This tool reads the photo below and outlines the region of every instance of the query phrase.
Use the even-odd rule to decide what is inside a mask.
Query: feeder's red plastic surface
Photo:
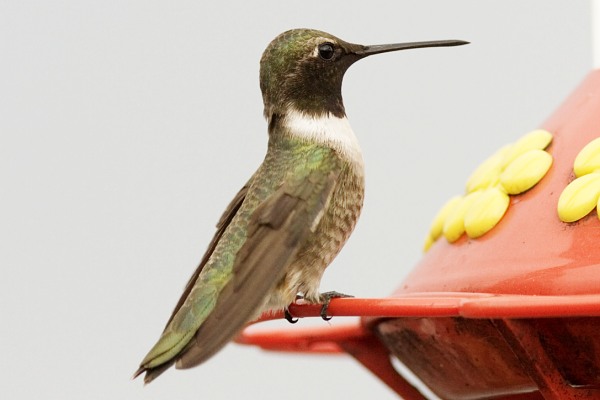
[[[326,327],[318,329],[291,329],[266,333],[247,330],[240,335],[239,342],[258,345],[269,350],[329,353],[348,353],[356,358],[405,399],[425,399],[391,366],[390,355],[398,358],[441,398],[450,400],[483,399],[544,399],[549,400],[600,399],[600,224],[596,211],[574,223],[565,224],[558,219],[556,208],[561,191],[575,178],[572,171],[575,156],[587,143],[600,136],[600,69],[591,72],[580,86],[542,127],[553,134],[553,142],[547,150],[553,157],[553,165],[541,182],[526,193],[512,197],[509,209],[497,226],[481,238],[469,240],[465,235],[452,245],[442,239],[433,245],[392,297],[384,299],[333,299],[328,310],[331,316],[355,315],[363,317],[359,323],[343,327]],[[299,317],[319,315],[320,306],[292,305],[290,313]]]
[[[547,150],[553,157],[553,165],[542,181],[528,192],[511,198],[511,204],[504,217],[494,229],[475,241],[464,236],[452,245],[441,239],[434,244],[396,292],[394,296],[441,291],[465,293],[516,294],[524,296],[492,297],[463,308],[463,316],[489,319],[485,321],[469,319],[402,319],[382,322],[377,328],[377,333],[395,355],[417,374],[431,388],[442,397],[450,399],[484,398],[522,392],[538,392],[547,398],[600,398],[600,321],[597,317],[600,303],[592,297],[600,293],[600,222],[595,211],[575,223],[565,224],[556,216],[559,195],[574,178],[573,163],[580,150],[592,140],[600,137],[600,71],[594,71],[542,127],[553,134],[553,142]],[[590,301],[586,310],[579,314],[583,318],[573,318],[575,303]],[[551,317],[546,311],[558,318],[540,320],[539,317]]]

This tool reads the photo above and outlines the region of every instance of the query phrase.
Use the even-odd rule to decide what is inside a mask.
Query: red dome
[[[505,294],[548,295],[587,294],[600,293],[600,221],[595,211],[575,223],[565,223],[560,220],[557,213],[557,205],[560,194],[574,178],[573,163],[579,151],[592,140],[600,137],[600,71],[592,72],[578,89],[542,127],[553,134],[553,141],[546,150],[553,156],[553,165],[543,179],[529,191],[511,198],[508,210],[498,225],[480,238],[471,239],[464,235],[456,242],[450,244],[442,237],[430,249],[395,293],[399,295],[418,292],[467,292]]]

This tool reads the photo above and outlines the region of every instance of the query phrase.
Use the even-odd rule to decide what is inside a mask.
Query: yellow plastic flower
[[[578,154],[574,162],[574,172],[577,177],[564,189],[559,198],[557,209],[559,218],[564,222],[574,222],[584,217],[596,208],[600,218],[600,138],[597,138],[586,145]]]
[[[465,231],[470,238],[476,238],[482,236],[494,227],[503,216],[509,205],[509,196],[497,186],[484,189],[470,194],[480,193],[473,202],[465,215],[464,220]]]
[[[458,240],[465,232],[471,238],[478,238],[495,227],[504,215],[510,203],[509,195],[517,195],[530,189],[538,183],[546,174],[552,163],[552,156],[543,150],[552,142],[552,135],[544,130],[533,130],[511,145],[504,146],[480,165],[469,178],[466,184],[466,195],[453,197],[445,204],[435,217],[424,245],[425,252],[442,234],[449,243]],[[600,157],[587,156],[600,164]]]

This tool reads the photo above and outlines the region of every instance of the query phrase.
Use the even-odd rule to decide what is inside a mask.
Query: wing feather
[[[210,313],[190,339],[186,339],[190,333],[164,336],[172,327],[175,315],[179,314],[186,300],[194,289],[201,272],[209,260],[222,236],[240,208],[249,190],[252,180],[242,188],[230,204],[217,225],[217,231],[200,264],[189,281],[167,324],[163,336],[147,356],[134,376],[146,372],[144,383],[149,383],[176,362],[177,368],[188,368],[198,365],[214,354],[235,336],[251,318],[259,312],[269,292],[283,276],[287,267],[294,259],[297,253],[319,222],[334,190],[340,171],[333,163],[330,168],[316,169],[306,172],[288,174],[280,187],[256,208],[250,217],[245,241],[237,253],[232,268],[232,276],[220,291]],[[157,364],[175,345],[174,340],[190,340],[182,349],[165,360]]]
[[[251,219],[246,241],[238,253],[233,268],[233,278],[225,287],[221,293],[213,311],[203,323],[177,361],[176,368],[188,368],[198,365],[210,357],[234,337],[259,310],[263,303],[266,295],[283,276],[286,269],[320,219],[334,189],[338,174],[334,172],[313,171],[307,179],[284,185],[256,209]]]
[[[245,186],[243,186],[229,204],[216,225],[217,229],[213,237],[198,266],[188,281],[185,288],[164,328],[166,329],[173,319],[183,304],[193,288],[194,284],[213,252],[218,242],[222,236],[225,230],[241,206],[243,202],[252,181],[252,177]]]
[[[166,331],[169,325],[186,300],[193,288],[198,277],[214,251],[217,244],[221,238],[224,232],[240,208],[245,198],[254,177],[254,175],[238,192],[228,205],[218,222],[216,226],[217,230],[214,235],[198,266],[188,281],[183,292],[178,301],[164,329]],[[170,367],[175,362],[175,358],[169,361],[156,367],[148,368],[143,365],[134,373],[134,378],[145,372],[144,382],[148,383],[157,377]]]

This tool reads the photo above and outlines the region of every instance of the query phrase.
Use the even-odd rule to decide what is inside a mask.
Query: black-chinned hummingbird
[[[265,311],[284,310],[300,295],[308,303],[321,303],[329,301],[318,292],[323,272],[340,251],[353,230],[362,208],[364,192],[364,170],[361,149],[346,117],[341,91],[344,72],[355,62],[370,55],[414,48],[464,45],[466,41],[452,40],[365,46],[346,42],[325,32],[309,29],[295,29],[280,34],[266,48],[260,62],[260,82],[269,134],[268,149],[264,161],[227,207],[217,225],[217,231],[198,267],[190,279],[159,340],[143,360],[135,376],[145,372],[144,382],[150,382],[175,363],[177,368],[189,368],[204,362],[227,343],[250,321]]]

